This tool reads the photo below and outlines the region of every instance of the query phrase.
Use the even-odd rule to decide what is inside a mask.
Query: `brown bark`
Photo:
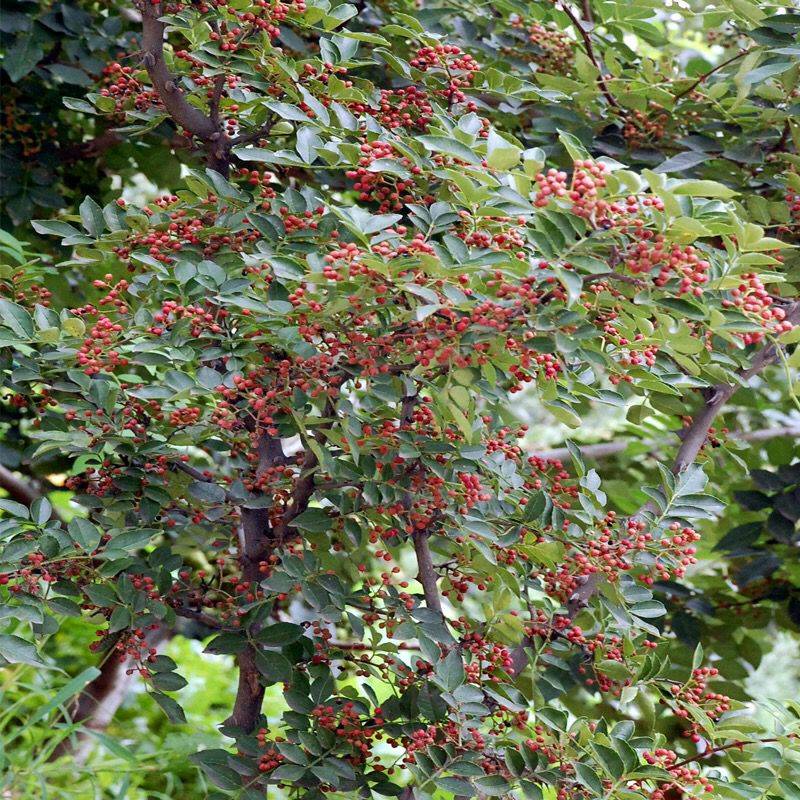
[[[242,573],[242,580],[248,582],[254,587],[258,585],[260,578],[259,564],[267,557],[271,548],[271,529],[268,508],[241,508],[240,548],[239,561]],[[260,674],[255,663],[255,648],[249,643],[237,657],[239,673],[237,692],[233,710],[225,724],[250,732],[254,730],[262,708],[265,689],[260,680]],[[279,439],[262,435],[258,444],[258,474],[285,458]]]
[[[164,37],[166,25],[159,19],[163,12],[161,4],[155,5],[149,2],[143,2],[139,5],[142,15],[142,40],[143,62],[153,86],[172,120],[188,132],[202,141],[206,147],[208,166],[225,176],[228,172],[230,156],[230,141],[218,121],[207,115],[190,103],[178,85],[178,80],[170,71],[164,58]]]

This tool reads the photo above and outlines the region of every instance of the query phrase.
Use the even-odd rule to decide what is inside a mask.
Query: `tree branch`
[[[242,506],[241,511],[241,529],[239,561],[242,574],[242,581],[248,582],[254,587],[258,585],[261,577],[258,564],[267,557],[271,548],[271,533],[269,508],[249,508]],[[239,672],[237,694],[232,712],[225,724],[250,732],[254,729],[261,712],[265,691],[260,679],[260,674],[256,665],[254,647],[249,644],[237,657]],[[285,459],[280,440],[263,434],[258,441],[257,448],[258,458],[257,475]]]
[[[164,56],[164,37],[166,25],[160,18],[163,10],[160,4],[153,4],[149,2],[140,2],[138,6],[142,15],[142,40],[143,62],[154,88],[158,94],[166,110],[174,122],[199,139],[206,145],[208,152],[208,166],[225,175],[227,175],[230,145],[229,139],[216,121],[188,102],[183,92],[177,85],[177,78],[169,71]]]
[[[775,362],[779,356],[778,346],[771,343],[757,352],[751,366],[738,372],[739,383],[715,385],[710,392],[708,401],[700,413],[694,417],[692,423],[686,431],[671,470],[675,474],[682,472],[692,464],[706,441],[711,424],[737,390],[753,377]],[[800,322],[800,302],[794,302],[786,313],[786,319],[795,323]]]
[[[750,53],[755,48],[749,48],[739,52],[698,77],[696,80],[685,89],[674,95],[673,100],[678,100],[688,95],[715,73],[732,63]]]
[[[411,536],[414,548],[418,569],[417,579],[423,588],[423,593],[427,607],[443,615],[441,600],[438,589],[438,576],[433,561],[428,541],[430,536],[430,531],[426,529],[413,531]],[[400,425],[408,425],[411,421],[414,409],[419,399],[419,394],[414,394],[403,398],[400,411]],[[403,499],[403,504],[407,511],[411,509],[412,501],[410,491],[405,491]]]
[[[746,442],[760,442],[784,436],[800,438],[800,425],[788,425],[769,428],[758,429],[751,431],[734,431],[727,434],[730,438]],[[580,446],[581,455],[589,459],[603,459],[620,453],[626,450],[633,440],[622,439],[588,445]],[[570,450],[565,447],[533,451],[529,454],[542,459],[555,460],[564,460],[570,458]],[[647,440],[642,443],[649,448],[657,448],[666,445],[668,440]]]
[[[412,539],[418,567],[418,580],[422,586],[427,607],[441,614],[443,613],[437,582],[437,574],[434,567],[428,541],[430,534],[426,529],[422,531],[415,531],[412,535]]]
[[[224,491],[226,502],[230,502],[232,497],[229,491],[223,486],[217,483],[211,478],[207,476],[200,470],[192,466],[181,461],[175,461],[170,465],[175,469],[188,475],[197,481],[216,485]]]
[[[603,71],[602,66],[597,57],[589,34],[568,4],[562,0],[560,6],[580,35],[583,40],[587,55],[598,72],[597,84],[610,106],[620,110],[619,104],[611,93],[603,76]]]

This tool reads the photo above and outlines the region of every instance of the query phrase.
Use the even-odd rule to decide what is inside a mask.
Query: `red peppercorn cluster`
[[[414,58],[410,60],[409,64],[423,72],[433,71],[445,74],[446,87],[438,92],[449,104],[462,103],[466,101],[466,96],[463,90],[472,85],[476,73],[480,70],[480,66],[470,54],[466,54],[456,45],[440,45],[431,47],[426,46],[417,50]],[[474,110],[469,103],[467,109]]]
[[[792,189],[787,189],[785,197],[785,200],[789,208],[790,217],[792,221],[792,226],[800,226],[800,193]]]
[[[118,367],[125,367],[129,364],[129,360],[121,355],[113,346],[124,329],[120,323],[115,323],[105,316],[101,316],[89,331],[80,348],[76,357],[77,362],[87,375],[96,375],[103,371],[112,372]]]
[[[319,727],[333,731],[341,742],[353,750],[349,761],[355,764],[365,763],[369,757],[374,744],[383,740],[382,728],[384,724],[382,717],[382,709],[378,707],[373,710],[371,715],[362,713],[351,700],[333,705],[319,705],[312,710],[311,715]]]
[[[524,231],[527,220],[523,215],[514,219],[506,216],[489,216],[480,218],[480,224],[485,227],[478,228],[474,225],[479,221],[474,219],[465,211],[461,211],[460,215],[468,229],[457,234],[468,246],[490,249],[497,251],[514,251],[517,258],[524,260],[527,256],[524,249],[527,243],[525,238]]]
[[[503,674],[508,672],[512,668],[513,664],[510,650],[506,646],[488,641],[481,635],[477,633],[468,633],[462,638],[461,643],[464,649],[472,655],[472,659],[465,667],[468,682],[480,685],[486,680],[492,683],[500,683],[503,679]]]
[[[396,154],[393,146],[389,143],[378,141],[369,142],[365,141],[360,144],[361,155],[357,169],[349,170],[345,173],[348,178],[355,181],[353,188],[360,193],[359,200],[366,202],[374,202],[378,204],[378,210],[382,213],[390,211],[401,211],[406,203],[417,202],[414,193],[410,191],[415,185],[413,178],[402,179],[393,173],[370,170],[370,166],[381,159],[392,159]],[[419,175],[422,170],[405,157],[394,158],[413,175]]]
[[[148,328],[148,332],[156,336],[161,336],[180,320],[188,320],[191,334],[195,338],[200,337],[203,333],[218,334],[223,330],[221,323],[228,317],[228,311],[217,307],[207,301],[203,306],[196,304],[184,305],[172,300],[167,300],[162,303],[161,311],[153,314],[154,325]]]
[[[698,723],[692,717],[688,707],[701,708],[710,719],[717,720],[731,708],[731,699],[726,695],[709,691],[707,687],[709,680],[718,677],[719,673],[718,669],[710,667],[703,667],[693,669],[691,679],[685,684],[672,684],[670,690],[677,707],[673,708],[673,714],[683,719],[692,719],[689,730],[683,734],[696,743],[701,740]]]
[[[527,27],[527,34],[528,42],[533,45],[533,54],[525,53],[537,67],[537,71],[547,74],[560,75],[570,75],[574,66],[575,50],[576,43],[572,38],[552,25],[543,25],[535,21]],[[517,26],[512,20],[512,27],[522,26],[521,19]]]
[[[103,68],[99,91],[101,97],[111,97],[114,101],[114,112],[120,114],[129,110],[143,112],[153,108],[164,108],[157,91],[149,88],[142,82],[146,75],[143,69],[123,65],[116,61]]]
[[[394,89],[381,89],[377,107],[367,102],[351,101],[347,103],[348,109],[355,114],[370,116],[390,130],[404,129],[409,131],[414,130],[422,132],[426,131],[433,116],[434,110],[430,102],[430,96],[427,90],[412,84],[411,85]]]
[[[760,342],[767,333],[778,335],[790,330],[794,327],[791,321],[786,319],[786,313],[784,309],[777,305],[758,276],[752,273],[745,273],[741,275],[742,282],[730,292],[732,300],[723,300],[723,307],[731,308],[735,307],[752,316],[764,327],[764,331],[752,331],[739,334],[745,344],[752,344]]]
[[[246,40],[262,32],[274,39],[280,35],[279,25],[287,18],[290,13],[301,14],[306,10],[305,0],[292,0],[288,4],[277,0],[254,0],[245,6],[246,10],[242,10],[235,4],[227,0],[213,0],[213,2],[201,2],[190,5],[180,2],[170,3],[166,6],[168,14],[176,14],[188,8],[196,11],[201,14],[206,14],[222,7],[235,19],[234,24],[224,19],[219,26],[219,30],[215,30],[210,33],[211,40],[219,43],[220,50],[224,53],[234,53],[249,49],[252,45]]]
[[[670,800],[676,795],[683,796],[686,791],[694,794],[699,791],[710,793],[714,791],[714,786],[709,780],[701,775],[699,769],[685,765],[681,766],[677,754],[672,750],[664,748],[658,748],[651,752],[646,752],[642,755],[648,764],[660,767],[671,773],[672,780],[660,782],[657,788],[649,793],[649,800]],[[633,788],[641,788],[641,782],[636,782]]]

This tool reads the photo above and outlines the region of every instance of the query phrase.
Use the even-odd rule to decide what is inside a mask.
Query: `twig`
[[[748,745],[780,742],[779,738],[764,738],[766,739],[738,741],[712,748],[696,755],[674,764],[670,765],[671,769],[679,768],[711,756],[715,754],[735,748],[740,748]]]
[[[688,468],[694,461],[707,438],[709,428],[724,406],[740,387],[778,359],[779,355],[778,347],[774,344],[769,344],[761,349],[755,356],[750,367],[738,372],[739,383],[718,384],[710,391],[708,400],[702,411],[694,418],[692,423],[686,431],[672,467],[672,473],[678,474]],[[795,323],[800,322],[800,302],[794,302],[786,313],[786,319]]]
[[[228,629],[225,625],[215,618],[205,613],[198,610],[183,606],[173,607],[173,609],[177,616],[198,621],[203,625],[209,628],[216,629]]]
[[[183,472],[199,482],[207,483],[215,485],[222,489],[225,495],[226,502],[232,501],[232,496],[228,490],[223,486],[217,483],[200,470],[192,466],[181,461],[172,462],[171,466],[175,469]]]
[[[720,70],[739,59],[750,53],[754,48],[751,47],[744,50],[724,61],[705,73],[701,75],[690,85],[685,89],[673,96],[673,100],[677,101],[689,94],[711,76]]]
[[[256,142],[268,136],[276,120],[271,120],[271,121],[263,125],[255,131],[248,133],[238,135],[231,140],[231,146],[233,147],[245,144]]]
[[[610,91],[603,75],[602,67],[594,51],[594,48],[589,33],[585,30],[580,21],[569,6],[563,0],[560,4],[561,8],[568,17],[584,41],[585,49],[587,55],[598,72],[597,83],[602,93],[606,99],[609,105],[621,111],[620,106]]]

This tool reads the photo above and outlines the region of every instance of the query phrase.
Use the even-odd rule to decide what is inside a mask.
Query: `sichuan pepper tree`
[[[215,632],[206,649],[236,659],[238,693],[222,729],[229,745],[192,754],[222,797],[323,796],[630,798],[777,796],[797,791],[797,707],[786,709],[765,730],[715,682],[720,672],[699,647],[684,668],[657,622],[665,610],[652,588],[684,578],[695,562],[704,526],[723,508],[704,472],[710,429],[743,386],[792,369],[800,308],[789,287],[797,226],[791,100],[796,93],[797,15],[758,26],[772,11],[740,2],[732,15],[756,44],[701,71],[654,60],[659,26],[644,20],[634,28],[643,52],[598,50],[610,37],[622,51],[621,9],[469,7],[453,20],[448,7],[412,8],[259,2],[138,5],[133,15],[135,50],[107,64],[88,100],[124,138],[169,125],[179,139],[161,194],[149,202],[82,200],[78,213],[33,223],[36,233],[60,237],[61,257],[6,270],[0,310],[6,398],[40,459],[57,454],[69,462],[66,485],[84,511],[65,524],[44,496],[27,504],[5,499],[0,583],[15,616],[56,639],[62,616],[87,616],[97,627],[94,652],[127,662],[173,723],[182,723],[180,667],[152,642],[187,618]],[[563,425],[579,429],[591,408],[625,409],[634,424],[651,418],[683,423],[681,439],[636,508],[624,513],[573,444],[565,460],[529,455],[514,409],[522,392]],[[724,127],[771,155],[758,170],[717,144]],[[0,653],[7,662],[41,663],[34,643],[16,631],[0,636]],[[263,706],[265,686],[283,686],[281,724],[269,724]],[[647,726],[657,703],[678,729],[670,738]],[[67,273],[74,291],[55,300],[48,284]],[[786,761],[768,778],[749,767],[769,757]],[[584,693],[594,699],[585,714],[566,713]],[[712,774],[700,767],[706,757],[724,765]],[[664,140],[660,159],[645,147]]]

